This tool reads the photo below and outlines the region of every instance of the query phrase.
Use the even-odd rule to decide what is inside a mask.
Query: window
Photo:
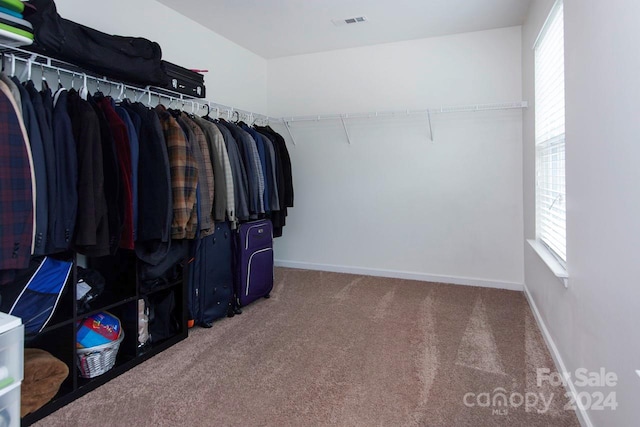
[[[566,261],[566,209],[565,178],[565,104],[563,3],[559,0],[552,10],[535,44],[535,133],[536,159],[536,239],[547,247],[564,266]]]

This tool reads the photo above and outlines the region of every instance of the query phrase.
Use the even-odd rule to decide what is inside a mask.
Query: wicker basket
[[[120,344],[124,338],[124,331],[121,329],[118,339],[112,342],[97,346],[80,349],[76,349],[80,374],[84,378],[93,378],[105,373],[113,367],[115,363]]]

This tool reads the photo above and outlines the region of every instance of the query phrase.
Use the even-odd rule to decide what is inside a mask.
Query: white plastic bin
[[[16,383],[13,385],[1,391],[5,394],[0,395],[0,427],[19,427],[21,422],[20,415],[20,383]]]
[[[20,384],[23,378],[24,327],[18,319],[0,312],[0,394],[4,393],[4,389],[15,384]],[[17,326],[11,319],[17,319],[18,321]],[[5,326],[11,327],[8,331]]]

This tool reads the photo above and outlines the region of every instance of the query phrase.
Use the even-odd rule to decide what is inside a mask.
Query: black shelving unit
[[[47,351],[68,365],[70,373],[61,386],[56,396],[48,403],[38,410],[22,418],[21,422],[24,427],[34,423],[139,364],[181,341],[188,336],[187,291],[184,272],[179,279],[157,287],[145,293],[141,292],[137,277],[137,261],[133,251],[120,250],[117,256],[87,259],[89,267],[100,272],[106,279],[105,292],[92,303],[89,311],[79,313],[76,304],[76,285],[78,278],[76,256],[72,254],[73,262],[73,270],[55,313],[48,326],[34,338],[25,342],[25,347],[39,348]],[[89,379],[81,377],[77,364],[76,347],[76,325],[85,318],[100,311],[108,311],[120,319],[125,336],[120,346],[114,367],[102,375]],[[144,296],[151,296],[159,292],[174,292],[175,302],[175,314],[179,321],[178,332],[161,341],[153,341],[151,345],[141,348],[138,344],[138,300]]]

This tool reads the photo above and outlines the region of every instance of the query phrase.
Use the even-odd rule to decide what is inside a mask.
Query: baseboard
[[[550,334],[533,298],[525,283],[524,288],[524,293],[543,336],[556,367],[556,370],[560,373],[568,372],[563,360],[553,339]],[[576,413],[579,421],[582,427],[594,427],[585,409],[577,405],[577,409]],[[575,402],[578,394],[574,385],[571,381],[567,381],[566,389],[571,394]]]
[[[413,280],[452,284],[459,285],[484,287],[519,291],[523,291],[523,283],[492,281],[481,279],[427,274],[415,272],[409,272],[394,270],[380,269],[324,264],[320,264],[294,261],[280,260],[275,260],[275,265],[279,267],[284,267],[300,269],[326,271],[344,273]]]

